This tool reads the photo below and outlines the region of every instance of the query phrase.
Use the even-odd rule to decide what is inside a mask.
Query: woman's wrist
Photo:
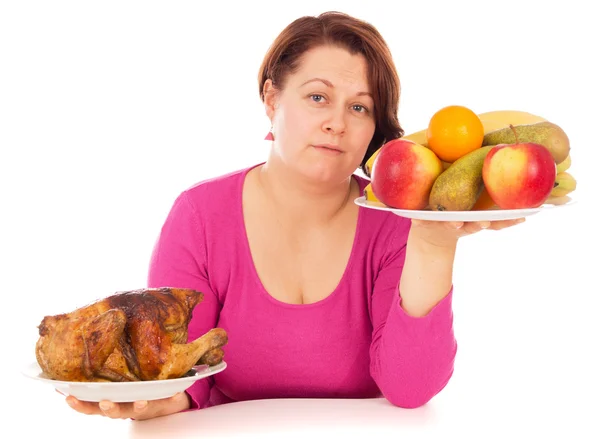
[[[417,236],[409,234],[406,252],[406,257],[399,289],[399,293],[401,297],[401,306],[407,314],[417,317],[421,317],[429,313],[432,308],[447,295],[452,285],[452,274],[456,248],[456,242],[445,245],[437,245],[421,239]]]

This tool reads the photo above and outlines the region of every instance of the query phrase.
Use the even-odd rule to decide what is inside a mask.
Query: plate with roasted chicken
[[[98,402],[105,400],[116,402],[131,402],[143,400],[152,400],[170,397],[189,388],[197,381],[218,373],[226,368],[226,362],[222,362],[214,366],[201,365],[195,366],[181,377],[168,379],[144,381],[104,382],[73,382],[50,379],[45,375],[37,362],[32,363],[22,371],[25,376],[50,384],[63,395],[71,395],[83,401]]]
[[[164,287],[122,291],[67,313],[45,316],[38,326],[39,337],[35,347],[36,362],[27,366],[23,371],[26,376],[51,384],[59,391],[86,401],[110,400],[114,402],[125,402],[166,398],[186,389],[199,380],[221,372],[226,368],[223,348],[228,342],[227,332],[221,328],[213,328],[192,340],[188,340],[188,328],[194,308],[203,301],[203,293],[190,289]]]

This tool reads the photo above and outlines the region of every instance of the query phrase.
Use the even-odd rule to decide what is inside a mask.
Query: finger
[[[142,415],[148,411],[148,401],[142,400],[144,401],[137,401],[133,403],[133,409],[134,415],[136,418]]]
[[[490,222],[488,221],[482,221],[478,222],[467,222],[463,227],[463,232],[466,234],[473,234],[482,230],[482,229],[486,229],[490,227]]]
[[[525,222],[525,218],[517,218],[519,219],[509,220],[501,220],[492,222],[492,224],[491,228],[494,230],[499,230],[519,224]]]
[[[167,408],[172,405],[172,401],[175,400],[177,395],[174,396],[169,398],[159,400],[147,401],[137,401],[133,403],[133,414],[131,418],[138,421],[149,419],[171,413]]]
[[[436,224],[438,222],[433,220],[428,220],[412,219],[411,222],[413,227],[430,227]]]
[[[179,392],[171,397],[164,399],[149,401],[143,411],[138,413],[136,411],[131,418],[139,421],[168,415],[179,412],[188,408],[190,403],[188,397],[185,392]],[[134,411],[136,410],[135,406],[139,401],[134,404]]]
[[[445,225],[451,229],[459,229],[463,227],[465,223],[461,221],[448,221]]]
[[[480,229],[487,229],[491,227],[491,221],[480,221],[477,223]]]
[[[129,403],[116,403],[109,401],[102,401],[99,403],[99,407],[103,415],[113,419],[127,418],[131,418],[133,413],[133,404]]]
[[[168,411],[169,407],[172,406],[172,400],[176,397],[168,397],[170,398],[148,401],[137,401],[133,403],[133,412],[131,419],[138,421],[141,421],[173,413],[178,410]]]
[[[66,399],[67,404],[73,409],[80,413],[90,415],[101,415],[102,413],[97,404],[92,402],[81,401],[74,397],[69,395]]]

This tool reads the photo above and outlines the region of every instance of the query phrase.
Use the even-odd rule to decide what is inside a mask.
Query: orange
[[[427,146],[443,161],[451,163],[466,154],[482,146],[484,134],[484,128],[482,123],[476,113],[466,107],[457,105],[453,105],[442,108],[435,113],[430,120],[427,132]]]
[[[489,194],[486,188],[484,187],[482,192],[478,198],[478,199],[474,205],[471,210],[487,210],[495,206],[496,204],[495,203]]]

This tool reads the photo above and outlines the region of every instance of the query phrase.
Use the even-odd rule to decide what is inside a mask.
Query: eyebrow
[[[321,82],[327,86],[327,87],[334,88],[333,84],[329,81],[325,79],[321,78],[313,78],[301,84],[301,87],[309,83],[314,82]],[[355,94],[358,96],[368,96],[372,98],[373,100],[373,97],[371,93],[362,91]]]

